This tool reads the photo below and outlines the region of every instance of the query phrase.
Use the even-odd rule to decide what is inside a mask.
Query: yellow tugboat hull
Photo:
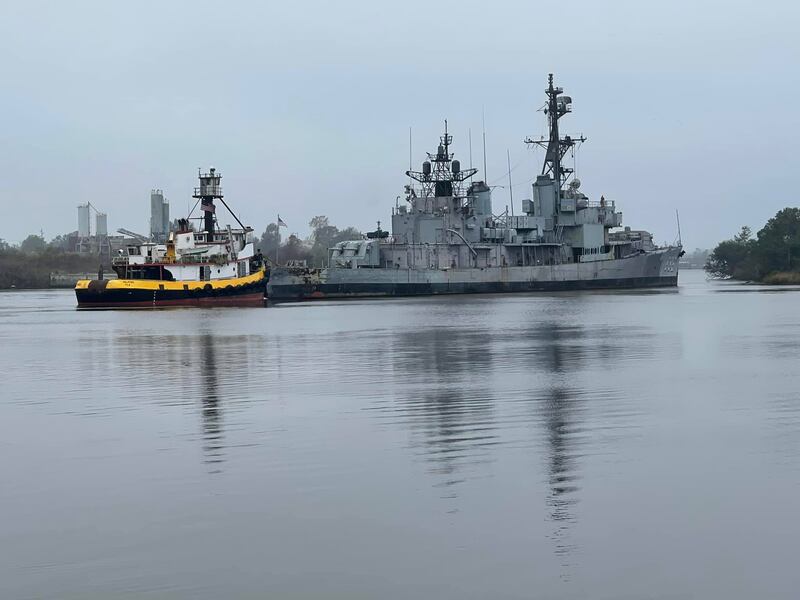
[[[269,272],[263,269],[255,273],[242,277],[204,281],[170,281],[135,279],[81,280],[76,283],[75,290],[79,308],[146,308],[176,306],[263,306],[266,294],[266,287]]]

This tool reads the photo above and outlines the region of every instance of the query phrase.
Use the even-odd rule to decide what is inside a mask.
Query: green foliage
[[[307,240],[300,239],[297,235],[281,236],[277,223],[270,223],[265,230],[256,244],[256,248],[269,258],[275,260],[276,254],[281,264],[289,260],[305,260],[311,266],[323,267],[327,262],[329,248],[342,241],[362,239],[362,233],[352,226],[341,230],[337,227],[330,224],[328,217],[319,214],[310,220],[311,233]],[[280,239],[281,243],[279,253],[277,250]]]
[[[764,274],[779,271],[790,272],[800,269],[800,208],[785,208],[768,221],[764,228],[759,231],[756,252],[756,257],[759,264],[763,265]]]
[[[763,278],[763,283],[769,284],[786,285],[800,285],[800,272],[796,271],[791,272],[776,272],[768,275]]]
[[[48,250],[54,251],[65,252],[69,250],[70,241],[69,240],[69,236],[65,235],[58,235],[50,241],[47,245]]]
[[[18,248],[9,247],[0,245],[0,289],[17,288],[47,288],[50,284],[50,276],[51,272],[78,273],[95,273],[99,266],[99,257],[66,252],[56,249],[47,248],[39,253],[27,253]]]
[[[750,229],[746,226],[732,239],[721,242],[712,252],[706,262],[705,269],[711,276],[722,278],[751,279],[757,278],[757,270],[752,258],[752,252],[755,241],[750,238]]]
[[[310,263],[311,257],[311,253],[309,247],[299,237],[292,233],[281,246],[279,257],[280,263],[284,264],[289,260],[300,261],[304,260]]]
[[[358,240],[363,238],[362,234],[357,228],[353,227],[347,227],[339,232],[336,242],[337,243],[341,241]]]
[[[755,240],[750,229],[745,225],[733,239],[721,242],[710,255],[706,263],[705,269],[711,276],[744,280],[756,280],[776,283],[794,281],[800,268],[800,208],[785,208],[777,213],[758,233]]]
[[[39,235],[31,234],[20,244],[20,250],[25,253],[30,254],[38,254],[43,252],[47,249],[47,244],[43,237]]]
[[[311,262],[311,255],[310,246],[293,233],[284,239],[281,239],[280,231],[278,225],[274,222],[269,224],[259,239],[256,243],[256,250],[262,252],[266,257],[272,261],[278,261],[281,265],[291,260]],[[278,247],[280,243],[280,250]]]
[[[745,244],[751,241],[752,237],[752,232],[749,226],[746,225],[741,228],[740,233],[734,236],[733,241],[741,244]]]
[[[337,227],[330,224],[328,218],[324,216],[316,216],[309,222],[312,232],[309,240],[312,244],[311,251],[311,261],[314,266],[324,266],[327,261],[328,254],[328,250],[339,242],[351,240],[357,240],[362,238],[361,232],[352,226],[339,231]]]
[[[274,222],[269,224],[259,239],[256,243],[256,249],[262,252],[266,256],[274,259],[280,238],[278,225]]]

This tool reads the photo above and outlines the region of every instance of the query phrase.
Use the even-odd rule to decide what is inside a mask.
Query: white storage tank
[[[96,218],[96,223],[95,234],[98,236],[108,236],[107,221],[107,213],[97,213]]]
[[[78,234],[80,238],[88,238],[90,234],[90,205],[88,204],[78,206]]]

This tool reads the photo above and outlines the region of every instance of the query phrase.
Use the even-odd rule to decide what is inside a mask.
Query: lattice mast
[[[213,200],[218,199],[224,203],[221,185],[221,176],[212,166],[207,173],[197,173],[200,181],[200,186],[194,189],[193,198],[199,199],[201,209],[204,214],[203,221],[203,228],[207,233],[207,241],[213,241],[214,230],[215,226],[215,213],[216,207]]]
[[[426,152],[428,159],[422,163],[422,171],[406,171],[406,175],[421,184],[423,198],[452,196],[457,197],[463,197],[462,183],[479,171],[475,168],[461,169],[460,161],[452,159],[454,155],[450,152],[450,146],[453,138],[448,132],[446,119],[444,133],[440,138],[440,143],[435,154]]]
[[[563,88],[554,86],[553,74],[549,74],[548,81],[548,87],[545,91],[548,99],[544,112],[548,117],[549,129],[549,138],[536,140],[526,137],[525,143],[539,146],[546,149],[545,157],[542,169],[542,174],[549,174],[557,184],[556,186],[557,196],[560,197],[562,188],[573,174],[574,169],[563,166],[563,159],[567,152],[582,142],[586,141],[585,137],[572,138],[568,135],[561,139],[559,132],[559,119],[568,113],[572,111],[572,98],[563,94]]]

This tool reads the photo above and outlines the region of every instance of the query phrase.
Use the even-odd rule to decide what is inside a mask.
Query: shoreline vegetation
[[[101,264],[99,257],[92,255],[88,255],[51,250],[35,254],[28,254],[13,248],[6,250],[0,250],[0,289],[42,289],[51,287],[51,274],[93,273],[95,277]],[[109,265],[103,265],[104,271],[109,272]]]
[[[772,285],[800,285],[800,208],[785,208],[777,213],[754,237],[749,226],[744,226],[733,238],[719,243],[708,257],[703,268],[711,277]],[[47,243],[42,236],[30,235],[18,246],[12,246],[0,239],[0,289],[43,289],[62,286],[52,284],[53,280],[71,274],[96,274],[102,264],[106,273],[113,274],[108,263],[98,256],[71,252],[64,248],[65,236],[60,236]],[[327,249],[341,241],[361,238],[361,232],[353,227],[340,229],[330,224],[327,217],[320,215],[310,220],[311,233],[305,240],[293,233],[283,238],[276,223],[270,223],[260,237],[256,237],[256,247],[272,260],[278,255],[281,260],[304,260],[310,265],[323,266],[327,255]]]
[[[0,289],[43,289],[51,287],[51,275],[85,273],[97,273],[103,261],[98,255],[70,252],[64,247],[66,236],[59,236],[47,243],[42,236],[31,234],[19,245],[10,245],[0,238]],[[107,273],[110,269],[108,263],[102,266]]]
[[[789,208],[781,209],[754,237],[749,226],[744,226],[733,238],[719,243],[710,255],[704,268],[707,273],[714,278],[753,282],[770,285],[800,285],[800,208]]]
[[[800,272],[775,272],[765,276],[761,283],[772,285],[800,285]]]
[[[0,289],[40,289],[74,287],[74,283],[68,283],[77,276],[95,278],[102,264],[106,278],[115,276],[108,257],[71,251],[68,245],[69,235],[61,235],[48,242],[40,235],[31,234],[18,245],[10,245],[0,238]],[[278,223],[270,223],[260,237],[255,235],[255,247],[272,260],[279,258],[282,263],[288,260],[305,261],[312,266],[324,266],[329,248],[342,241],[361,239],[362,233],[353,226],[341,229],[331,224],[326,216],[320,215],[310,219],[311,234],[304,239],[293,233],[281,235]]]

